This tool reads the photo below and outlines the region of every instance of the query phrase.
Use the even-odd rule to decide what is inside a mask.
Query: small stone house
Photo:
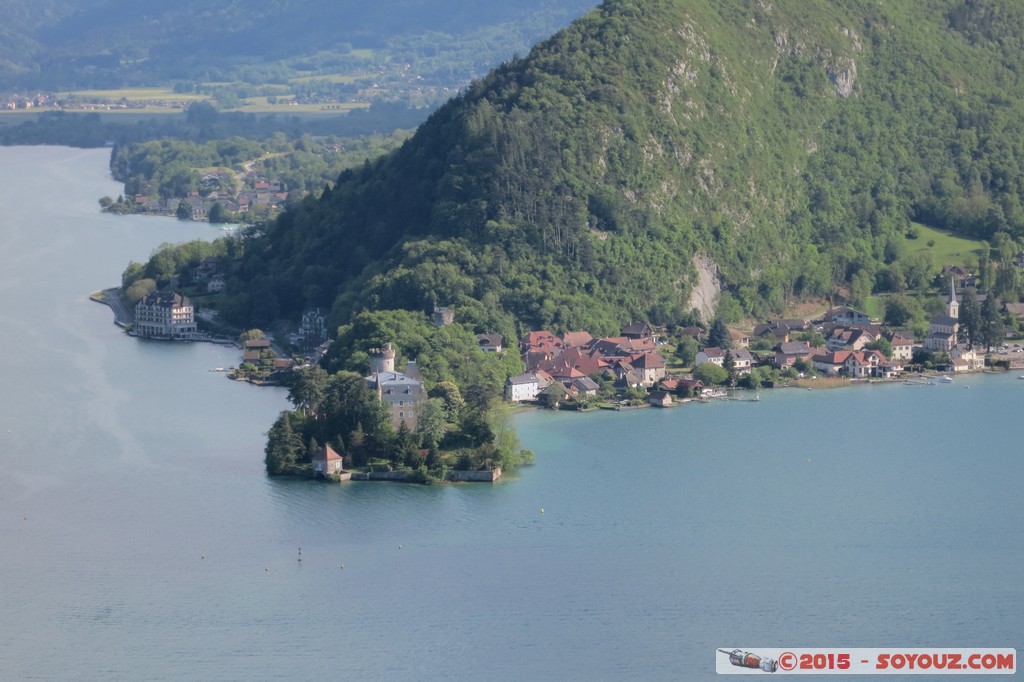
[[[324,445],[312,457],[313,472],[315,476],[326,476],[339,474],[343,471],[342,461],[342,457],[337,453],[328,445]]]
[[[673,403],[671,394],[666,391],[660,390],[650,392],[648,400],[651,405],[659,407],[670,407]]]

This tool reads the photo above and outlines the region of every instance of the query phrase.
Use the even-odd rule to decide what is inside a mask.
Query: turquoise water
[[[237,351],[203,344],[168,345],[127,338],[112,324],[109,310],[87,300],[89,292],[115,284],[129,259],[143,260],[158,243],[218,234],[206,224],[98,214],[96,198],[120,191],[106,176],[106,152],[47,148],[0,148],[0,189],[6,200],[0,224],[0,343],[6,359],[0,377],[0,680],[668,680],[713,678],[716,646],[1003,646],[1021,648],[1024,616],[1020,419],[1024,383],[1013,376],[975,376],[936,386],[873,386],[831,391],[763,391],[759,403],[724,402],[627,413],[566,414],[528,413],[516,418],[521,437],[537,454],[537,463],[495,486],[328,485],[266,478],[262,471],[263,433],[286,403],[283,391],[236,384],[208,369],[237,363]]]

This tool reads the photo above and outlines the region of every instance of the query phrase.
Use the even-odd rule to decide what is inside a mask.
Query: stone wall
[[[446,480],[457,482],[494,482],[500,478],[502,473],[500,468],[496,468],[492,470],[478,471],[454,470],[447,472]]]

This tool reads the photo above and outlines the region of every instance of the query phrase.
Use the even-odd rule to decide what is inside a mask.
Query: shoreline
[[[120,289],[116,287],[95,291],[89,296],[90,300],[107,306],[113,311],[115,324],[120,327],[127,330],[130,325],[134,323],[134,312],[124,303],[119,294]]]
[[[114,315],[114,324],[123,329],[127,335],[137,338],[158,341],[165,341],[181,343],[202,342],[226,346],[238,347],[238,343],[229,337],[218,337],[211,335],[196,336],[195,338],[181,339],[162,337],[141,336],[130,330],[135,321],[134,312],[121,298],[118,286],[93,292],[89,297],[91,301],[110,307]]]

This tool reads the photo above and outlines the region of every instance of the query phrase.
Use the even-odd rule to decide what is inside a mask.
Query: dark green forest
[[[667,324],[690,314],[696,255],[711,259],[724,287],[717,313],[725,319],[771,314],[800,299],[847,296],[854,301],[886,286],[906,287],[905,243],[913,219],[986,239],[1024,236],[1021,207],[1022,129],[1020,76],[1024,51],[1016,49],[1024,8],[1012,2],[776,2],[704,2],[611,0],[537,47],[526,57],[505,63],[436,112],[399,151],[341,174],[332,189],[295,207],[247,242],[230,315],[241,324],[266,304],[288,316],[310,306],[333,306],[333,321],[341,325],[362,309],[428,310],[436,302],[467,310],[496,307],[525,327],[582,328],[609,334],[631,318]]]

